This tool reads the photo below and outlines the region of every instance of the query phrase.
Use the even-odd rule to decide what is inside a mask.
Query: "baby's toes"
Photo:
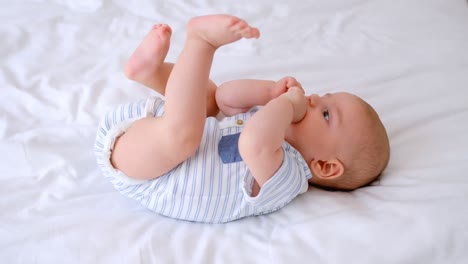
[[[251,38],[252,37],[258,38],[259,37],[259,33],[258,29],[250,27],[251,26],[246,26],[245,28],[240,31],[240,34],[245,37]]]
[[[247,22],[241,19],[239,19],[233,23],[230,27],[231,30],[235,32],[240,32],[247,28],[248,28],[248,26]]]

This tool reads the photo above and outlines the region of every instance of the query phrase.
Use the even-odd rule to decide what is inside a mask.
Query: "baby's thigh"
[[[161,171],[168,171],[174,167],[174,162],[169,162],[171,153],[164,139],[167,133],[162,129],[165,125],[160,118],[164,113],[164,101],[158,97],[153,97],[134,102],[123,104],[106,113],[99,126],[95,144],[95,152],[99,165],[109,171],[119,170],[131,178],[148,180],[157,177],[162,174]]]
[[[177,140],[176,133],[170,129],[163,118],[157,117],[147,117],[136,121],[129,127],[127,131],[116,140],[111,156],[111,161],[114,167],[132,178],[140,180],[150,180],[162,176],[174,168],[190,156],[187,151],[187,146],[183,140]]]

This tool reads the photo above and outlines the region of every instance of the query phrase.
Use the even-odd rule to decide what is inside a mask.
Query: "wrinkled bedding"
[[[468,51],[468,5],[466,1],[419,0],[373,1],[360,0],[262,1],[92,1],[45,0],[41,1],[0,1],[0,258],[2,263],[468,263]],[[182,48],[186,23],[190,17],[209,13],[230,13],[244,18],[261,29],[262,35],[259,40],[243,40],[219,50],[215,58],[211,77],[216,83],[238,78],[278,79],[287,75],[295,76],[309,93],[347,91],[359,95],[374,106],[387,128],[391,143],[391,161],[380,179],[371,186],[349,193],[323,191],[312,187],[286,207],[272,214],[217,225],[199,224],[175,220],[154,214],[116,192],[97,167],[92,149],[98,122],[105,112],[118,104],[155,95],[152,91],[125,78],[123,71],[125,61],[154,23],[169,23],[174,31],[167,60],[174,61]]]

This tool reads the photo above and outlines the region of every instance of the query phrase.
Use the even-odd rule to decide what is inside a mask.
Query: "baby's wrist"
[[[278,99],[282,100],[286,102],[285,105],[290,106],[287,108],[291,109],[291,116],[292,120],[294,120],[295,112],[295,104],[294,99],[287,93],[285,93],[283,94],[276,99]],[[287,112],[286,110],[285,112]]]
[[[282,86],[280,82],[281,81],[276,81],[278,82],[275,82],[269,91],[269,99],[272,100],[276,98],[277,98],[283,94],[287,91],[283,84]]]
[[[278,98],[282,98],[282,99],[287,100],[288,103],[289,101],[289,105],[290,103],[292,107],[294,107],[294,103],[293,99],[290,94],[286,93],[281,94]]]
[[[290,92],[286,92],[281,95],[281,97],[283,97],[290,102],[290,103],[294,108],[294,106],[297,102],[297,96],[294,94]]]

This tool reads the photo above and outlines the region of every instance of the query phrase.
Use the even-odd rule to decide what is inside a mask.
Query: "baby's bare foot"
[[[203,40],[215,48],[234,42],[242,38],[258,38],[260,34],[258,29],[250,26],[246,21],[236,17],[228,15],[208,15],[210,16],[205,16],[193,18],[187,25],[188,39],[193,38]]]
[[[125,66],[125,73],[128,78],[139,82],[139,78],[143,78],[158,71],[159,66],[163,64],[169,48],[172,31],[168,25],[164,24],[156,24],[145,37],[141,43],[131,56]]]

